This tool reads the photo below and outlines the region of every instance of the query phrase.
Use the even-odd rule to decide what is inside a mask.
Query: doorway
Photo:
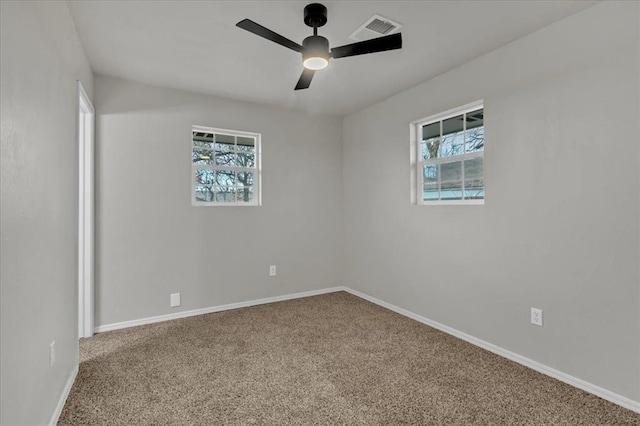
[[[78,117],[78,146],[79,172],[78,223],[78,314],[79,337],[89,337],[93,336],[94,312],[94,150],[95,146],[94,135],[95,111],[90,99],[79,80],[78,82],[78,98],[79,102]]]

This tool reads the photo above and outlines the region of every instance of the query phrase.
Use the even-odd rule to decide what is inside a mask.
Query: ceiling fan
[[[400,33],[385,36],[373,39],[337,47],[329,49],[329,43],[327,39],[317,34],[317,29],[325,25],[327,21],[327,9],[324,5],[317,3],[307,4],[304,10],[304,21],[306,25],[313,28],[313,35],[304,39],[301,45],[290,40],[248,19],[238,22],[236,26],[286,47],[302,54],[304,69],[294,90],[306,89],[309,87],[315,71],[323,69],[328,65],[330,57],[336,59],[346,57],[398,49],[402,48],[402,38]]]

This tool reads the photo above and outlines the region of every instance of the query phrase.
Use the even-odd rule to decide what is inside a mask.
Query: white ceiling
[[[332,60],[328,68],[316,74],[309,90],[293,91],[302,69],[301,55],[234,26],[239,21],[248,18],[298,43],[313,31],[303,23],[303,8],[309,1],[84,1],[68,1],[81,40],[94,72],[160,86],[186,90],[304,110],[308,112],[345,115],[372,104],[462,64],[569,15],[591,6],[594,2],[556,1],[323,1],[328,9],[328,22],[318,33],[328,38],[332,47],[352,43],[348,36],[372,15],[377,14],[402,24],[403,48],[399,50]]]

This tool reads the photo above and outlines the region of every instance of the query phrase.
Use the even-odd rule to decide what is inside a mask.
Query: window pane
[[[425,149],[423,153],[423,159],[437,158],[441,156],[440,152],[441,144],[441,138],[433,138],[425,141]]]
[[[426,165],[424,166],[423,167],[423,181],[426,182],[436,182],[437,184],[438,178],[438,166],[436,165]]]
[[[440,135],[440,122],[438,121],[433,123],[426,125],[422,127],[422,140],[427,140],[435,138],[438,138]]]
[[[236,166],[237,164],[237,156],[234,152],[216,151],[215,154],[215,165]]]
[[[434,200],[438,200],[439,198],[439,192],[438,183],[436,182],[434,183],[424,183],[423,186],[423,201]]]
[[[467,131],[466,136],[466,152],[470,152],[483,151],[484,145],[484,127],[478,127]]]
[[[483,160],[482,156],[477,158],[470,159],[464,161],[464,173],[465,179],[474,179],[483,177]]]
[[[255,153],[255,139],[251,137],[237,137],[237,150],[240,151],[247,152],[251,152]]]
[[[484,199],[484,184],[482,178],[477,178],[479,179],[465,180],[465,194],[464,199]]]
[[[209,133],[199,132],[192,132],[193,146],[198,149],[213,149],[213,134]]]
[[[213,164],[213,152],[211,151],[199,149],[194,149],[192,153],[193,164]]]
[[[440,165],[441,181],[445,182],[446,181],[462,181],[462,161],[455,161],[457,162],[444,163]]]
[[[212,150],[214,145],[213,142],[201,142],[194,140],[194,149],[207,149]]]
[[[422,127],[422,131],[423,135],[423,149],[422,151],[423,159],[436,158],[439,156],[438,154],[440,146],[440,122],[436,122]]]
[[[243,152],[237,154],[237,165],[241,167],[253,167],[255,166],[254,155],[253,153],[247,153]]]
[[[240,202],[251,202],[253,199],[253,188],[251,187],[246,187],[242,188],[237,188],[237,201]]]
[[[464,136],[463,125],[463,116],[461,115],[442,121],[442,139],[440,148],[439,157],[443,157],[461,154],[463,153]]]
[[[440,195],[442,200],[457,200],[462,199],[462,181],[456,182],[441,182],[441,190]]]
[[[215,149],[225,151],[233,151],[235,143],[235,136],[229,135],[219,134],[215,134]]]
[[[212,189],[210,186],[196,185],[195,190],[195,197],[196,201],[201,202],[209,202],[213,201],[213,196],[214,194]]]
[[[484,147],[484,138],[483,115],[483,108],[466,114],[466,126],[467,128],[465,144],[466,152],[482,151]]]
[[[201,169],[197,169],[195,172],[196,182],[197,184],[201,184],[210,185],[214,183],[214,172],[213,170]]]
[[[252,172],[239,172],[237,176],[237,186],[240,187],[245,187],[252,186],[254,181],[254,177]]]
[[[215,202],[235,202],[235,198],[236,192],[235,188],[229,187],[217,187],[215,193]]]
[[[215,181],[216,185],[222,187],[231,186],[235,186],[236,179],[235,178],[235,172],[231,171],[219,170],[215,172]]]

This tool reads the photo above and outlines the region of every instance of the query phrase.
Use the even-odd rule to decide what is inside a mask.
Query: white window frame
[[[227,206],[234,207],[242,206],[246,207],[253,206],[260,206],[262,201],[261,192],[262,185],[261,180],[262,169],[261,164],[261,134],[258,133],[210,127],[205,126],[193,125],[190,141],[190,155],[193,156],[193,132],[212,133],[216,133],[240,137],[250,137],[255,138],[255,167],[242,167],[215,165],[209,165],[195,164],[191,162],[192,166],[191,177],[191,203],[193,207]],[[217,170],[225,170],[237,172],[250,172],[254,174],[253,193],[253,200],[249,202],[227,202],[213,201],[209,202],[201,201],[197,201],[195,192],[196,182],[196,169]]]
[[[442,121],[459,115],[469,113],[480,109],[484,109],[484,100],[480,100],[455,108],[415,121],[411,123],[411,141],[413,146],[416,167],[414,170],[416,186],[414,195],[417,205],[484,205],[485,198],[481,199],[443,200],[423,200],[423,166],[433,164],[439,164],[465,160],[473,158],[483,158],[483,181],[484,179],[484,150],[471,152],[433,159],[426,160],[422,159],[421,143],[422,139],[422,128],[427,125]],[[464,166],[462,166],[461,179],[464,193]],[[466,131],[466,119],[463,123],[463,131]],[[486,197],[486,186],[484,190]],[[440,174],[438,177],[440,183]]]

